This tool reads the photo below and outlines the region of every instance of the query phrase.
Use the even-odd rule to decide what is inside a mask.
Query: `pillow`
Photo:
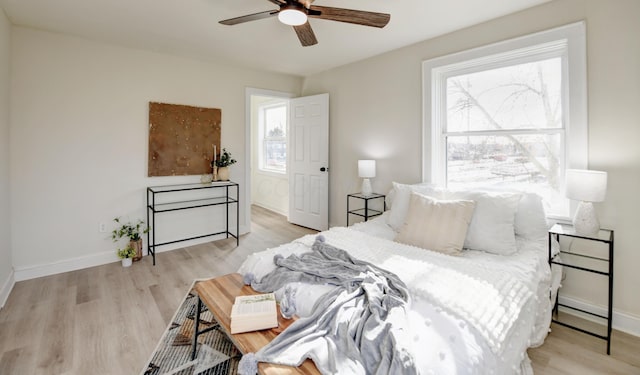
[[[457,199],[464,199],[476,201],[476,206],[466,237],[464,247],[469,249],[478,250],[501,255],[507,255],[515,253],[517,250],[515,238],[515,216],[521,196],[520,194],[493,194],[485,192],[473,191],[459,191],[448,194]]]
[[[458,255],[462,249],[476,203],[469,200],[439,200],[411,192],[406,220],[395,240],[399,242],[451,255]]]
[[[546,239],[548,235],[548,230],[550,226],[547,221],[542,197],[535,193],[517,190],[505,185],[499,185],[495,186],[486,186],[477,190],[492,193],[514,193],[522,195],[517,208],[514,225],[516,236],[522,237],[529,240],[535,240]]]
[[[531,240],[547,239],[549,226],[546,219],[546,214],[543,206],[542,199],[540,196],[534,193],[523,193],[518,206],[514,223],[516,235]]]
[[[389,194],[391,198],[387,201],[391,204],[390,214],[387,218],[387,223],[397,232],[402,228],[409,208],[409,202],[411,193],[415,191],[423,195],[439,198],[443,197],[443,189],[429,184],[419,184],[411,185],[392,182],[393,187]]]

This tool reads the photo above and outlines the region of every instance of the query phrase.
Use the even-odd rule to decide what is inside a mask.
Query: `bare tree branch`
[[[479,101],[457,80],[453,79],[451,81],[459,92],[463,94],[469,104],[478,109],[483,116],[494,129],[500,130],[504,130],[504,127],[495,120],[495,119]],[[536,158],[534,154],[515,137],[512,135],[506,134],[503,136],[512,141],[515,146],[550,182],[555,182],[556,178],[551,174],[552,170],[555,172],[555,168],[548,169]],[[550,151],[548,154],[552,154]]]

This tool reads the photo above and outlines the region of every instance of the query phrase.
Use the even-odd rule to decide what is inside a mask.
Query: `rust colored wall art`
[[[211,173],[211,163],[215,146],[218,153],[220,152],[221,126],[221,109],[208,108],[149,102],[149,142],[148,165],[148,176],[197,175]]]

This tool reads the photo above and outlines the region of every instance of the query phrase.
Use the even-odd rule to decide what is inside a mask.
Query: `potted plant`
[[[122,249],[118,249],[117,253],[118,257],[122,260],[122,265],[123,267],[127,267],[131,266],[132,262],[132,258],[134,258],[137,254],[136,249],[129,244],[124,248]]]
[[[142,258],[142,244],[141,233],[147,233],[150,229],[145,226],[143,221],[139,220],[135,223],[128,222],[122,224],[119,217],[114,219],[115,222],[121,226],[113,230],[112,233],[112,238],[115,243],[120,239],[125,237],[129,239],[129,246],[134,249],[135,255],[132,257],[135,262]],[[120,254],[120,249],[117,253]]]
[[[232,158],[231,153],[226,150],[226,148],[223,148],[220,157],[214,161],[215,165],[217,168],[217,176],[218,180],[225,181],[229,180],[229,166],[238,162]]]

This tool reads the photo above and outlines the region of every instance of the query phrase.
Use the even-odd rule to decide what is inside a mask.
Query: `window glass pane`
[[[270,170],[284,172],[286,171],[286,140],[282,139],[280,140],[265,140],[264,145],[264,163],[263,168]]]
[[[283,104],[284,105],[268,106],[263,107],[262,112],[263,113],[261,127],[261,146],[260,169],[265,171],[286,173],[286,163],[287,157],[286,150],[287,106]]]
[[[446,132],[458,132],[513,129],[562,128],[561,78],[561,57],[551,59],[520,64],[451,77],[446,80],[447,124]]]
[[[280,107],[267,108],[265,111],[265,138],[274,137],[281,137],[286,136],[286,106],[278,106]]]
[[[447,186],[453,188],[477,188],[491,186],[497,186],[518,190],[535,192],[542,196],[546,203],[553,208],[549,214],[559,214],[565,212],[568,203],[561,191],[561,180],[562,134],[551,134],[524,135],[510,136],[447,136]]]

